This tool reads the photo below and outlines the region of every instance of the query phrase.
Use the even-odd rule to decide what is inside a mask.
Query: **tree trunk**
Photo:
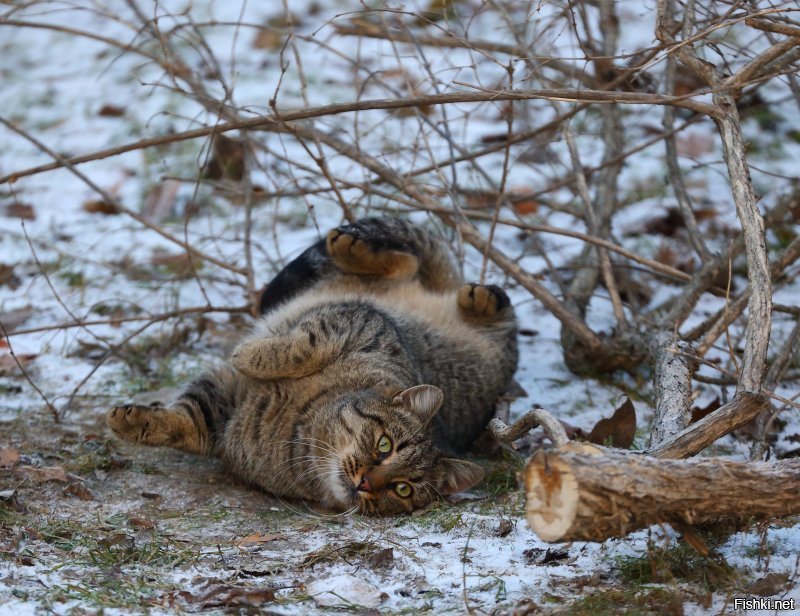
[[[724,519],[769,519],[800,513],[800,460],[788,460],[771,463],[742,462],[705,458],[682,460],[659,459],[639,454],[571,442],[558,448],[539,451],[531,457],[524,470],[524,480],[527,497],[527,521],[533,531],[544,541],[602,541],[610,537],[623,536],[635,530],[659,523],[692,525]]]

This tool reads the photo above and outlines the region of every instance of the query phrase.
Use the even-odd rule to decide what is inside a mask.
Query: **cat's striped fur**
[[[517,363],[515,316],[506,294],[495,286],[463,285],[445,245],[428,232],[399,219],[368,219],[332,231],[289,264],[266,288],[261,303],[264,314],[251,333],[233,352],[231,366],[213,371],[194,381],[172,407],[118,406],[108,413],[108,425],[122,438],[152,445],[168,445],[197,453],[221,456],[239,477],[276,495],[315,501],[329,508],[384,514],[413,511],[439,496],[468,488],[483,477],[478,465],[448,456],[467,450],[491,417],[495,400],[509,384]]]

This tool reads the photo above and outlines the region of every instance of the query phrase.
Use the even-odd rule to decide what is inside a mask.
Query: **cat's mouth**
[[[358,498],[351,486],[352,482],[349,480],[340,460],[329,459],[327,473],[327,486],[333,501],[338,505],[342,507],[350,508],[358,504]]]

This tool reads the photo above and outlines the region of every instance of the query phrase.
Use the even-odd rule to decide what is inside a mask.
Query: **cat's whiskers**
[[[431,488],[436,494],[436,497],[430,497],[433,502],[437,497],[441,500],[445,500],[445,496],[438,490],[438,488],[428,481],[424,481],[420,483],[421,487],[425,488],[427,495],[431,496]]]
[[[326,474],[324,468],[318,468],[318,466],[312,464],[311,467],[302,472],[289,487],[290,490],[303,478],[310,474],[315,474],[304,484],[304,488],[313,481],[322,477]],[[315,460],[321,462],[329,461],[331,459],[326,456],[321,457],[316,457]]]
[[[307,441],[314,444],[313,446],[323,449],[332,453],[337,453],[331,444],[321,439],[313,437],[302,436],[286,442],[293,443],[299,443]],[[318,444],[321,443],[322,445]]]

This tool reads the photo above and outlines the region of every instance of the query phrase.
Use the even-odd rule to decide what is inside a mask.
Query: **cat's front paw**
[[[158,407],[135,405],[116,406],[108,412],[106,416],[106,420],[107,424],[116,435],[124,439],[136,442],[141,441],[143,436],[147,431],[150,425],[150,418],[153,413],[161,411]]]
[[[483,285],[471,283],[463,285],[459,290],[457,298],[458,304],[462,311],[469,316],[488,318],[492,318],[499,312],[510,304],[510,300],[504,291],[495,285]]]

